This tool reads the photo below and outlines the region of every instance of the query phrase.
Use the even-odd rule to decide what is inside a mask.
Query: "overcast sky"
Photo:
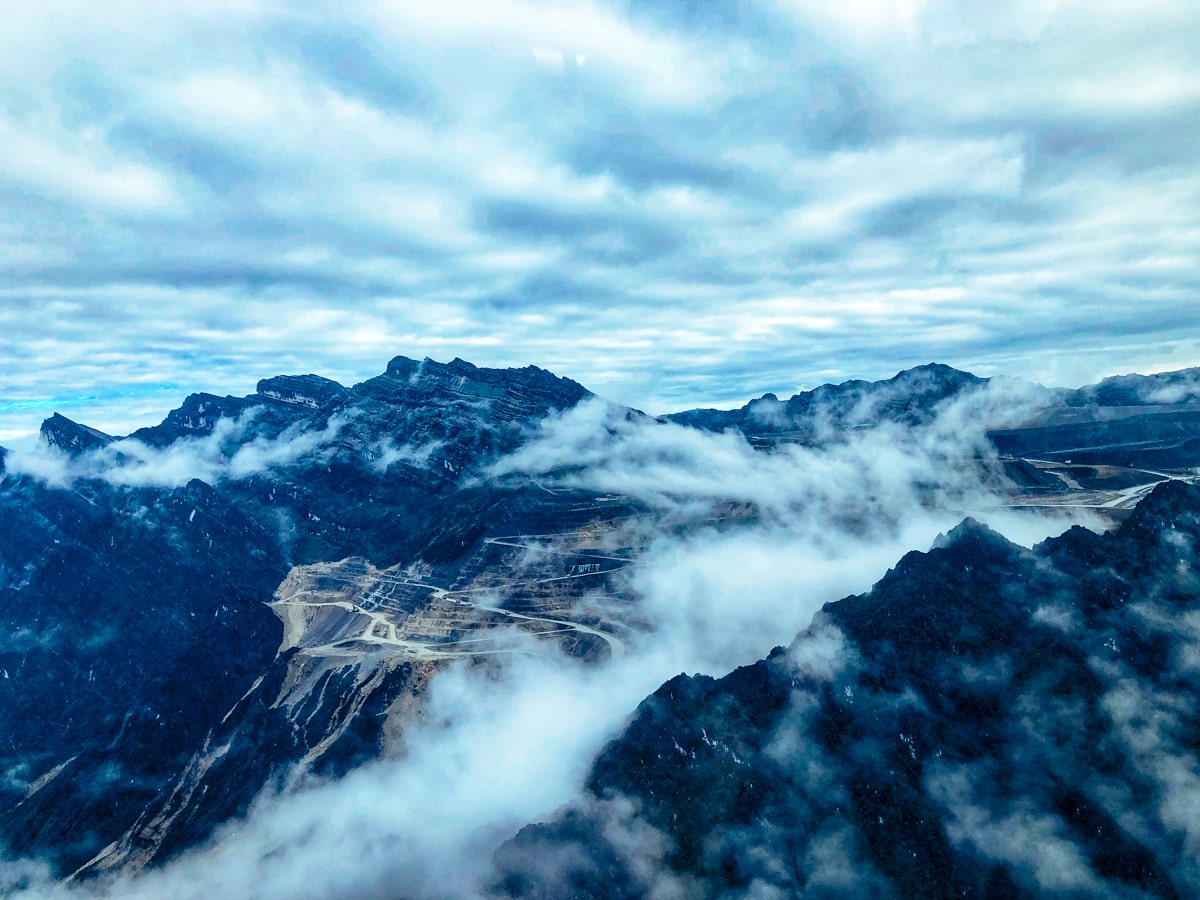
[[[0,442],[20,444],[52,410],[117,433],[157,420],[189,391],[247,394],[268,374],[317,372],[350,384],[378,373],[393,354],[502,366],[541,365],[610,397],[654,412],[737,401],[853,377],[878,378],[933,359],[984,374],[1014,373],[1057,385],[1200,364],[1200,7],[1192,0],[1017,0],[989,4],[943,0],[555,0],[401,0],[384,3],[13,0],[0,27]]]

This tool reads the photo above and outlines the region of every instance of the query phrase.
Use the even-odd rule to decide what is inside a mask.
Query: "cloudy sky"
[[[878,378],[933,359],[983,374],[1017,373],[1055,384],[1080,384],[1103,375],[1200,365],[1200,8],[1191,0],[1015,0],[991,4],[949,0],[558,0],[403,0],[352,5],[261,0],[157,3],[19,0],[5,5],[0,59],[0,442],[20,444],[53,409],[115,433],[155,421],[190,391],[248,394],[260,376],[314,371],[351,383],[378,373],[393,354],[503,366],[537,364],[652,412],[734,402],[853,377]]]

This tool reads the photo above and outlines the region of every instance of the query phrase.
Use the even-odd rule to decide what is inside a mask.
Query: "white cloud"
[[[80,203],[119,213],[142,214],[169,214],[182,212],[173,185],[162,171],[143,164],[123,159],[107,145],[102,133],[94,128],[72,132],[55,123],[43,122],[33,127],[0,115],[0,141],[6,146],[5,161],[0,170],[0,178],[13,190],[46,195],[71,203]]]
[[[486,365],[542,364],[634,406],[662,411],[793,390],[822,378],[876,377],[934,358],[987,374],[1006,370],[1077,383],[1113,372],[1200,364],[1193,340],[1197,173],[1194,159],[1198,18],[1192,4],[1061,4],[1032,0],[985,9],[954,2],[750,3],[709,31],[666,9],[628,14],[588,1],[545,9],[512,0],[497,4],[372,4],[346,14],[246,2],[167,6],[44,4],[13,15],[0,39],[0,87],[12,100],[0,119],[9,154],[0,166],[6,201],[0,214],[2,434],[19,438],[55,409],[111,431],[147,424],[109,402],[112,394],[141,397],[150,378],[188,390],[237,390],[294,367],[350,381],[371,376],[390,354],[458,356]],[[948,290],[956,302],[928,302]]]
[[[35,449],[13,451],[5,459],[7,473],[18,476],[27,475],[55,487],[65,487],[80,479],[99,479],[114,485],[141,487],[146,486],[179,487],[194,479],[215,483],[224,479],[241,479],[289,465],[303,458],[311,461],[322,453],[331,454],[333,441],[344,424],[342,419],[334,418],[322,429],[306,430],[304,423],[292,427],[273,438],[258,436],[246,439],[257,410],[251,409],[236,418],[220,418],[210,433],[200,437],[183,437],[160,449],[135,438],[125,438],[73,457],[43,445]],[[404,454],[397,448],[389,446],[383,450],[382,458],[400,459]],[[420,455],[414,451],[407,458],[416,459]]]
[[[1068,837],[1063,823],[1055,817],[1036,809],[1027,800],[1017,799],[996,810],[995,788],[988,788],[988,801],[977,800],[975,782],[983,777],[969,766],[952,766],[937,764],[926,778],[926,785],[933,798],[944,806],[948,812],[947,835],[957,845],[967,844],[987,858],[1009,863],[1019,875],[1031,874],[1034,887],[1043,892],[1081,891],[1094,894],[1101,890],[1101,886],[1078,847]]]
[[[302,897],[361,896],[398,884],[408,897],[477,897],[486,883],[492,851],[524,824],[544,819],[576,794],[594,753],[614,735],[640,700],[678,672],[724,673],[792,640],[824,603],[867,589],[908,549],[925,546],[959,519],[962,500],[989,496],[973,469],[955,462],[981,439],[983,422],[1006,409],[1017,415],[1015,396],[998,392],[947,406],[943,418],[924,434],[885,430],[821,450],[753,451],[740,437],[627,418],[602,402],[592,402],[546,422],[534,441],[495,468],[498,474],[528,473],[599,491],[620,491],[657,507],[655,517],[635,523],[626,538],[645,545],[629,575],[628,592],[646,629],[622,633],[626,653],[589,669],[562,658],[515,655],[488,669],[461,667],[438,674],[425,715],[405,734],[406,756],[369,765],[336,782],[313,786],[286,797],[261,797],[246,820],[229,825],[211,847],[194,852],[165,869],[98,888],[123,897]],[[825,630],[793,648],[794,663],[825,676],[842,663],[839,635]],[[755,503],[762,515],[709,526],[705,517],[731,503]],[[1068,522],[1024,517],[1025,540],[1063,530]],[[924,482],[941,482],[943,490],[927,491]]]

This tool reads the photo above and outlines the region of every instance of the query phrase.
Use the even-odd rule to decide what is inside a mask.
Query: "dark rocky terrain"
[[[851,381],[836,385],[827,384],[784,401],[769,393],[735,410],[698,409],[674,414],[666,419],[711,431],[736,430],[758,445],[770,445],[781,440],[815,443],[838,439],[849,430],[889,422],[912,426],[929,422],[939,404],[992,384],[1009,385],[1030,414],[1014,428],[996,428],[989,435],[1001,455],[1093,465],[1192,467],[1200,452],[1200,378],[1193,369],[1148,376],[1134,375],[1112,377],[1076,390],[1048,389],[1004,379],[984,379],[937,363],[906,370],[883,382]]]
[[[624,636],[644,626],[620,576],[640,552],[623,522],[648,513],[644,503],[514,474],[495,478],[490,466],[526,445],[546,417],[592,398],[584,387],[539,369],[493,370],[398,357],[377,377],[349,388],[315,375],[267,378],[250,397],[190,396],[161,423],[120,439],[56,415],[44,422],[41,469],[0,448],[0,717],[0,842],[6,855],[36,857],[79,879],[158,864],[205,840],[264,790],[293,784],[298,772],[334,778],[367,761],[403,752],[404,729],[419,715],[429,680],[456,659],[481,667],[504,648],[491,637],[515,627],[588,666],[622,653]],[[1106,687],[1068,628],[1111,630],[1121,649],[1160,663],[1181,651],[1110,597],[1140,596],[1161,570],[1137,576],[1131,535],[1145,533],[1192,495],[1159,487],[1152,509],[1109,538],[1074,532],[1030,554],[967,524],[940,551],[910,557],[870,595],[829,608],[812,633],[835,629],[851,650],[835,678],[796,675],[795,648],[722,680],[677,678],[646,703],[626,734],[595,766],[591,799],[555,824],[528,831],[502,854],[504,892],[553,896],[564,883],[636,895],[645,880],[607,837],[614,809],[662,845],[654,864],[709,891],[737,891],[766,877],[732,850],[743,833],[769,856],[791,841],[790,876],[768,883],[798,891],[810,832],[835,845],[869,846],[866,810],[885,803],[931,823],[912,839],[949,866],[947,885],[1027,884],[1018,868],[974,862],[931,811],[942,787],[913,801],[928,774],[910,753],[952,752],[955,766],[991,760],[993,737],[980,750],[965,745],[1014,723],[991,679],[1052,692],[1070,710],[1103,709]],[[1037,392],[1026,422],[991,433],[996,452],[974,461],[1021,505],[1082,505],[1119,519],[1159,482],[1186,477],[1200,461],[1194,373],[1113,379],[1077,392]],[[820,444],[881,423],[918,428],[989,382],[946,366],[924,366],[883,382],[826,386],[783,402],[768,396],[734,412],[693,411],[668,418],[704,430],[738,430],[766,453],[783,443]],[[1129,859],[1150,860],[1146,884],[1182,891],[1189,883],[1163,841],[1122,821],[1115,883],[1126,884]],[[827,799],[798,783],[785,748],[811,744],[829,757],[820,767],[850,766],[838,753],[862,757],[861,790],[830,781]],[[530,846],[592,847],[582,868],[563,865],[563,882],[529,870]],[[1051,593],[1001,608],[993,595],[970,595],[987,583],[1022,584]],[[874,860],[863,876],[904,894],[898,857]],[[820,733],[780,745],[799,696]],[[1091,787],[1070,782],[1086,795],[1079,821],[1117,834]],[[1026,787],[999,756],[979,771],[1014,797]],[[949,640],[955,662],[984,671],[978,686],[940,666]],[[705,520],[754,518],[754,510],[715,507],[698,512]],[[932,592],[930,604],[884,603],[890,592]],[[1007,663],[991,657],[993,632],[1009,642]],[[886,778],[871,766],[908,754]],[[889,742],[893,725],[910,738],[898,752]],[[658,755],[667,730],[683,749]],[[1151,787],[1128,787],[1144,808]],[[664,428],[630,409],[626,419]],[[910,871],[934,872],[923,855]]]
[[[892,378],[881,382],[850,381],[835,385],[827,384],[782,401],[774,394],[766,394],[736,410],[696,409],[669,415],[668,420],[711,431],[738,430],[752,439],[781,438],[809,442],[832,439],[850,429],[887,421],[911,426],[929,423],[939,403],[986,384],[987,380],[940,364],[930,364],[901,372]]]
[[[384,751],[387,711],[423,687],[431,663],[400,658],[382,674],[360,654],[326,659],[303,679],[295,671],[300,649],[283,647],[283,627],[268,604],[292,567],[351,556],[384,566],[419,560],[449,581],[487,528],[503,533],[570,526],[577,498],[466,483],[484,463],[523,440],[523,426],[589,395],[581,386],[538,369],[485,371],[458,360],[446,365],[396,358],[383,375],[350,389],[315,376],[266,379],[249,398],[192,395],[160,425],[135,432],[134,440],[159,449],[197,447],[226,465],[250,455],[245,472],[219,467],[221,477],[166,487],[138,461],[129,444],[55,414],[42,426],[45,445],[83,463],[67,485],[54,486],[28,475],[6,472],[0,491],[0,721],[9,740],[0,743],[0,836],[9,854],[45,857],[62,873],[144,865],[207,836],[217,824],[242,811],[261,788],[302,758],[318,772],[337,773]],[[110,448],[103,466],[87,453]],[[112,472],[125,472],[131,484],[113,483]]]
[[[867,594],[828,604],[791,646],[719,679],[680,674],[641,704],[625,732],[597,758],[583,797],[548,824],[527,827],[498,853],[497,893],[508,897],[998,897],[1031,896],[1190,897],[1199,895],[1200,718],[1197,617],[1200,607],[1200,489],[1173,482],[1160,485],[1119,529],[1101,536],[1077,527],[1028,551],[968,519],[928,553],[910,552]]]

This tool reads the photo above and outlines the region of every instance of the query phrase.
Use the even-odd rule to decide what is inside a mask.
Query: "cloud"
[[[1130,759],[1135,774],[1127,788],[1148,790],[1156,805],[1155,816],[1148,824],[1138,823],[1143,830],[1156,825],[1167,832],[1166,846],[1172,854],[1178,853],[1182,868],[1189,880],[1200,881],[1200,867],[1195,861],[1200,850],[1200,771],[1195,755],[1180,733],[1182,721],[1190,709],[1186,693],[1156,689],[1127,676],[1115,680],[1101,702],[1113,723],[1115,742]]]
[[[432,442],[419,447],[415,447],[411,445],[399,445],[390,439],[384,439],[372,450],[373,457],[370,461],[373,468],[380,472],[385,472],[393,463],[402,462],[415,467],[425,467],[432,454],[443,445],[439,442]]]
[[[405,755],[366,766],[335,782],[309,783],[291,794],[259,797],[245,820],[230,823],[212,843],[166,866],[129,879],[78,886],[66,896],[115,895],[124,897],[197,896],[320,898],[344,896],[479,897],[492,877],[491,853],[525,824],[545,819],[575,796],[595,753],[617,733],[638,702],[680,671],[722,674],[791,641],[824,603],[867,589],[909,548],[926,546],[958,520],[962,500],[992,496],[960,456],[980,442],[985,416],[968,417],[986,403],[978,397],[968,405],[949,404],[927,434],[881,429],[823,449],[788,448],[771,454],[754,451],[739,435],[705,433],[621,412],[599,401],[547,420],[530,443],[494,468],[496,476],[625,493],[654,509],[619,538],[641,546],[618,605],[595,595],[587,601],[610,619],[635,622],[622,636],[626,653],[587,668],[566,657],[517,654],[493,657],[492,665],[451,667],[436,676],[424,713],[405,731]],[[618,802],[601,812],[609,842],[638,849],[640,877],[666,896],[687,896],[687,888],[657,875],[661,839]],[[792,648],[795,670],[827,680],[854,660],[837,629],[825,628]],[[847,883],[846,837],[832,826],[809,850],[822,884]],[[1021,522],[1028,540],[1065,529],[1067,521],[1001,516],[1000,522]],[[291,451],[269,445],[255,459],[286,459]],[[727,513],[725,521],[711,521],[715,509]],[[45,885],[30,896],[54,896]],[[214,462],[228,476],[233,464]]]
[[[78,480],[99,479],[114,485],[133,487],[178,487],[196,478],[212,484],[225,479],[242,479],[287,466],[306,458],[311,461],[335,452],[334,442],[345,421],[334,416],[322,429],[308,429],[308,423],[298,423],[275,437],[251,436],[256,412],[253,408],[235,418],[219,418],[210,434],[199,437],[183,437],[161,448],[130,437],[73,457],[45,445],[31,451],[14,451],[5,457],[6,474],[33,477],[55,487],[65,487]],[[405,452],[389,443],[374,462],[387,460],[383,467],[399,459],[416,460],[422,456],[418,451]]]
[[[972,773],[969,766],[953,767],[939,766],[925,779],[931,796],[948,810],[947,835],[956,844],[968,844],[988,858],[1010,864],[1019,872],[1031,874],[1039,891],[1046,892],[1082,891],[1095,894],[1102,888],[1079,849],[1066,835],[1063,823],[1053,816],[1037,810],[1027,800],[1019,799],[1005,806],[997,797],[998,792],[994,786],[988,789],[986,799],[976,799]]]
[[[877,411],[894,397],[882,392],[867,396],[845,416],[852,429],[839,431],[831,426],[833,411],[815,408],[804,424],[813,424],[818,437],[838,446],[781,445],[768,454],[757,451],[737,432],[713,434],[674,424],[657,422],[597,398],[552,415],[539,424],[524,447],[493,465],[491,475],[502,476],[517,472],[555,476],[568,485],[627,494],[663,507],[702,501],[745,501],[782,520],[796,512],[820,509],[827,517],[834,506],[895,516],[926,484],[942,492],[968,492],[979,487],[976,457],[990,455],[985,429],[1017,424],[1046,401],[1037,386],[1001,379],[938,405],[928,426],[913,429],[881,419]],[[897,395],[908,387],[896,385]]]
[[[550,13],[522,0],[458,5],[366,3],[351,12],[234,0],[213,5],[108,3],[102,12],[59,0],[13,13],[0,40],[0,134],[8,151],[0,167],[0,440],[26,441],[52,410],[124,434],[167,408],[159,387],[246,393],[258,377],[317,370],[348,383],[371,376],[390,354],[461,356],[486,365],[540,364],[625,403],[659,412],[891,372],[935,358],[986,374],[1017,371],[1057,383],[1200,363],[1195,331],[1196,132],[1200,71],[1194,52],[1200,17],[1188,2],[1088,4],[1034,0],[978,9],[956,2],[740,2],[718,12],[683,3],[619,4],[572,0]]]
[[[1145,398],[1148,402],[1157,403],[1176,403],[1200,400],[1200,373],[1189,373],[1180,378],[1173,378],[1165,384],[1143,392]]]

